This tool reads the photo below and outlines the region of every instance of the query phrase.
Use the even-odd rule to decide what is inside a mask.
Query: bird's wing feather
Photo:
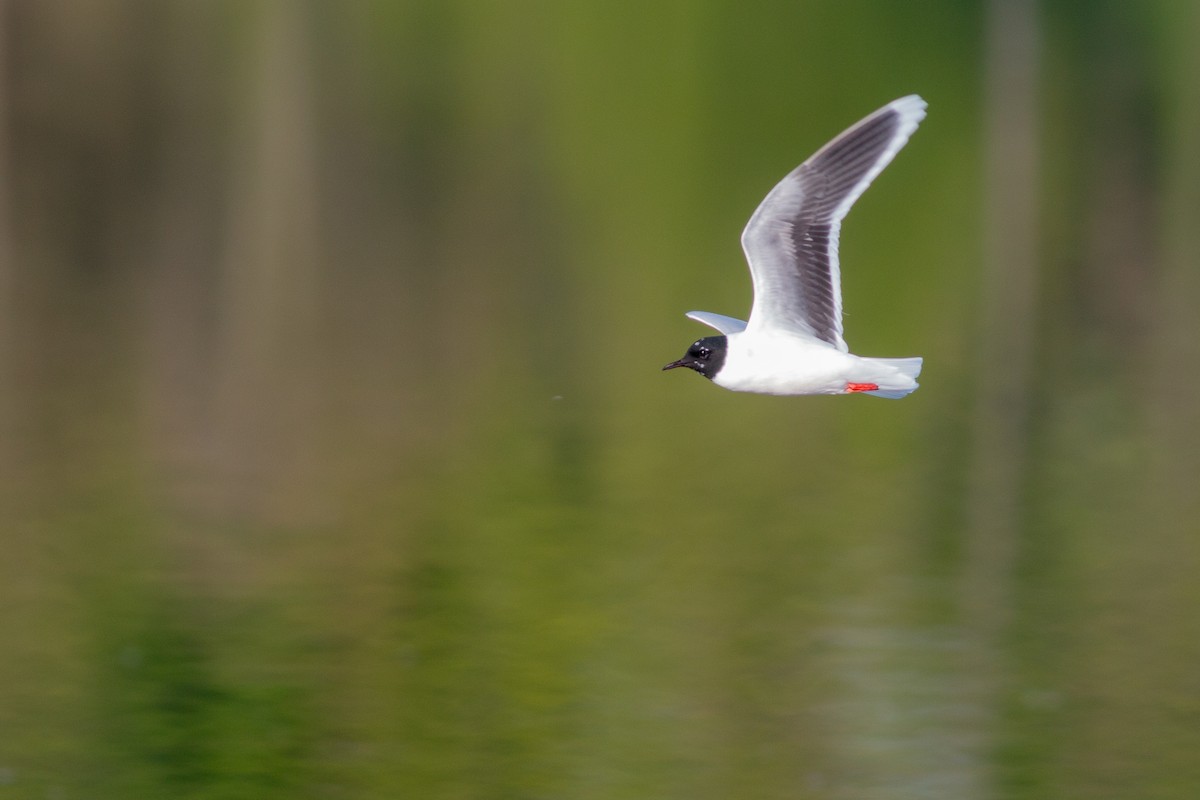
[[[748,326],[745,321],[719,314],[701,311],[690,311],[685,315],[689,318],[709,326],[726,335],[744,330]]]
[[[844,351],[838,243],[841,221],[857,199],[907,141],[925,115],[926,104],[919,96],[911,95],[888,104],[843,132],[783,179],[763,200],[745,227],[741,241],[751,272],[754,288],[754,300],[749,322],[750,329],[781,329],[815,338]]]

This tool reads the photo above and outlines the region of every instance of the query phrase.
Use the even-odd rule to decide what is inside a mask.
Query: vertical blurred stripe
[[[1038,117],[1037,84],[1041,41],[1035,0],[990,0],[986,30],[983,147],[984,166],[983,289],[974,356],[976,388],[968,513],[967,604],[986,615],[1001,614],[1007,605],[1009,571],[1024,509],[1023,470],[1027,457],[1029,400],[1036,316],[1038,180]]]

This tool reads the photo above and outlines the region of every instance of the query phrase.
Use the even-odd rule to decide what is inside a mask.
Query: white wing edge
[[[716,313],[700,311],[690,311],[685,315],[691,319],[711,327],[725,335],[740,332],[747,327],[747,322]]]
[[[906,144],[926,115],[927,104],[919,95],[913,94],[892,101],[875,113],[890,108],[900,117],[899,126],[887,148],[881,153],[873,167],[866,173],[832,213],[832,220],[838,223],[848,214],[849,210],[866,190]],[[836,247],[837,238],[835,234],[833,238],[835,250],[832,254],[835,268],[841,269],[837,260]],[[832,141],[840,139],[840,135]]]

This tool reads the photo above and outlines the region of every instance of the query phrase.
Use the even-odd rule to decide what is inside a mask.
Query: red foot
[[[853,383],[847,382],[845,390],[848,393],[874,391],[879,389],[878,384],[872,383]]]

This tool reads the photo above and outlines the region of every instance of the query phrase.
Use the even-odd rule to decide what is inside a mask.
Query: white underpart
[[[727,335],[728,348],[724,366],[714,379],[716,384],[729,390],[780,395],[845,394],[848,384],[873,384],[878,388],[869,393],[885,397],[900,397],[918,388],[916,378],[920,371],[921,358],[885,359],[859,357],[806,337],[801,337],[785,332],[758,334],[748,331]]]

